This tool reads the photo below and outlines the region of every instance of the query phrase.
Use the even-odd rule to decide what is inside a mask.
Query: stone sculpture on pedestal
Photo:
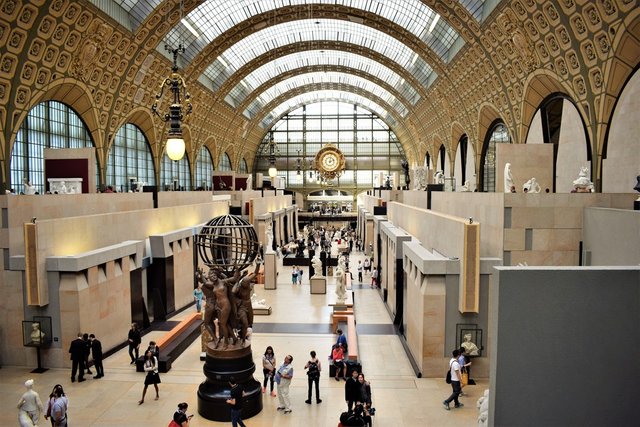
[[[505,193],[509,193],[514,192],[515,187],[511,170],[511,166],[510,162],[505,164],[504,173],[504,191]]]
[[[588,174],[588,168],[583,166],[580,170],[579,175],[577,179],[573,181],[574,188],[573,192],[580,193],[590,193],[594,191],[594,187],[593,182],[589,179]]]
[[[316,257],[312,258],[311,263],[314,270],[314,275],[311,277],[324,277],[322,274],[322,262],[319,257],[319,252]]]
[[[336,290],[335,292],[337,296],[337,304],[344,304],[346,300],[345,274],[343,268],[339,265],[336,269],[334,274],[336,282]]]
[[[256,263],[255,271],[249,274],[244,270],[252,265],[258,255],[259,247],[257,235],[253,226],[241,218],[231,215],[225,215],[213,219],[204,226],[196,237],[195,244],[200,259],[210,269],[206,274],[202,268],[197,269],[196,276],[206,297],[204,324],[206,343],[204,372],[207,378],[198,388],[198,413],[206,419],[217,421],[230,421],[230,414],[226,401],[230,391],[229,381],[232,377],[235,382],[242,385],[245,395],[243,401],[243,416],[247,418],[257,414],[263,409],[261,386],[253,377],[255,370],[251,349],[251,329],[253,321],[252,292],[252,284],[258,273],[260,264]]]
[[[536,180],[534,176],[531,179],[526,182],[523,186],[523,192],[528,193],[540,193],[541,189],[540,185],[539,185]]]

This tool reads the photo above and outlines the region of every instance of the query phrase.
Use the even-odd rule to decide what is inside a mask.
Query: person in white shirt
[[[291,355],[287,355],[284,360],[284,362],[279,368],[275,375],[275,380],[278,385],[278,391],[279,405],[276,410],[284,410],[285,415],[292,412],[289,394],[289,389],[294,371],[291,365],[293,359]]]
[[[450,371],[451,379],[451,384],[453,391],[451,395],[443,402],[443,404],[446,410],[450,410],[449,403],[453,400],[457,409],[463,406],[463,404],[459,402],[458,397],[461,392],[461,368],[459,363],[458,358],[460,354],[458,348],[452,352],[453,356],[449,362]]]

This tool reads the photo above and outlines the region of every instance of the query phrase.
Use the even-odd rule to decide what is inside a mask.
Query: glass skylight
[[[277,58],[254,70],[232,89],[229,94],[235,105],[242,103],[250,93],[257,89],[261,85],[283,73],[297,69],[316,66],[342,66],[359,70],[370,74],[386,82],[400,93],[411,105],[415,105],[420,99],[419,93],[397,73],[380,63],[364,56],[348,52],[332,50],[312,50],[292,54]]]
[[[291,98],[276,107],[268,114],[264,118],[260,124],[264,129],[268,129],[271,124],[287,112],[299,107],[299,106],[316,102],[329,100],[342,101],[357,105],[377,114],[391,127],[395,127],[397,121],[388,111],[376,103],[364,97],[354,93],[334,90],[320,90],[318,91],[308,92]]]
[[[299,5],[308,5],[309,9],[313,9],[313,4],[326,4],[350,7],[377,14],[397,24],[425,42],[437,54],[447,62],[448,51],[459,36],[457,32],[432,9],[419,0],[260,0],[207,0],[189,13],[183,20],[198,33],[197,40],[187,40],[185,58],[189,63],[207,45],[232,27],[256,15],[284,7]],[[185,35],[193,33],[183,22],[168,35],[169,44],[177,45],[180,39],[185,43]],[[357,23],[361,19],[354,16],[349,19]],[[478,0],[466,0],[472,2]]]
[[[494,1],[489,2],[490,6],[485,9],[486,0],[458,0],[478,22],[482,22],[491,12],[495,6],[500,2]]]
[[[322,84],[327,83],[358,87],[380,98],[396,110],[401,117],[405,117],[408,111],[405,105],[391,93],[382,87],[364,78],[353,75],[340,72],[314,72],[291,77],[284,80],[270,87],[255,98],[247,108],[244,115],[251,119],[266,105],[274,99],[284,93],[302,86],[319,83]]]
[[[432,68],[414,51],[394,38],[380,31],[367,26],[350,22],[326,19],[319,20],[302,20],[285,23],[265,28],[239,41],[216,58],[204,73],[212,82],[214,91],[219,88],[225,80],[245,64],[259,56],[282,46],[297,43],[310,43],[314,41],[328,40],[346,43],[369,48],[397,63],[417,78],[427,88]]]

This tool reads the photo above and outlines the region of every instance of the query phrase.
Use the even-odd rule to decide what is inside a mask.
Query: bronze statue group
[[[201,283],[206,302],[204,313],[204,327],[210,337],[209,341],[214,341],[216,349],[226,350],[230,342],[234,346],[240,341],[243,346],[249,335],[249,330],[253,323],[253,312],[251,304],[252,284],[258,273],[261,264],[257,262],[255,271],[248,275],[246,271],[241,274],[239,269],[236,269],[231,277],[227,277],[219,268],[213,267],[206,273],[200,268],[196,273],[197,280]]]

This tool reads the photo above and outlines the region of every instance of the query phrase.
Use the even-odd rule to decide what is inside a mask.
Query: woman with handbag
[[[147,374],[145,378],[144,389],[143,388],[142,399],[138,403],[139,405],[143,404],[148,385],[153,384],[156,391],[156,395],[155,400],[159,400],[159,390],[158,385],[161,381],[158,372],[158,363],[157,359],[150,350],[145,352],[144,359],[144,370]]]
[[[274,377],[276,369],[276,361],[274,353],[272,346],[268,346],[264,354],[262,359],[264,379],[262,390],[262,394],[266,392],[267,383],[270,382],[270,390],[271,396],[275,397],[276,393],[274,391]]]
[[[178,407],[173,416],[173,418],[168,427],[189,427],[189,422],[194,415],[187,415],[186,412],[188,408],[188,404],[186,402],[178,403]]]

